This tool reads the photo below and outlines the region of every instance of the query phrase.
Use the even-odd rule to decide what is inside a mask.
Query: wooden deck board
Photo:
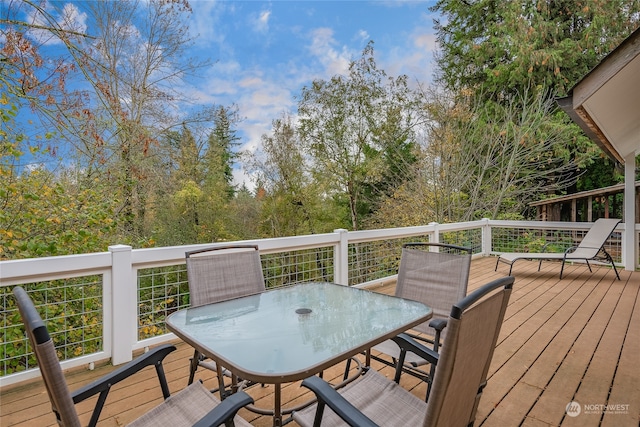
[[[513,319],[518,327],[511,331],[507,329],[500,332],[503,339],[497,346],[489,376],[490,380],[482,397],[485,404],[480,407],[478,416],[483,419],[488,417],[495,426],[511,417],[504,407],[513,399],[526,411],[533,403],[522,398],[517,391],[511,391],[519,382],[543,390],[549,377],[553,375],[560,360],[557,356],[564,354],[573,341],[577,331],[560,339],[554,339],[571,318],[571,314],[585,298],[591,287],[585,286],[578,293],[567,284],[558,281],[560,292],[553,292],[545,287],[545,293],[538,297],[522,310],[526,315],[517,319],[516,314],[506,320],[506,325]],[[506,314],[510,315],[511,305]],[[518,295],[516,290],[516,300]]]
[[[589,327],[595,323],[603,326],[599,329],[585,327],[583,334],[590,336],[592,340],[597,340],[595,350],[589,348],[585,350],[593,350],[591,359],[577,391],[572,400],[579,402],[603,402],[607,400],[619,358],[633,308],[633,301],[628,294],[633,294],[631,287],[624,287],[614,282],[599,308],[599,319],[591,319]],[[578,420],[573,417],[567,417],[562,425],[587,425],[585,420],[591,425],[599,425],[602,414],[586,414]]]
[[[575,399],[571,392],[577,390],[582,380],[592,358],[606,322],[607,315],[610,315],[611,306],[606,306],[612,295],[608,287],[611,283],[601,282],[594,291],[590,299],[583,302],[565,329],[579,331],[579,336],[572,337],[575,343],[566,352],[562,352],[563,358],[557,372],[547,386],[548,393],[540,399],[535,409],[531,412],[531,416],[544,420],[553,425],[559,425],[565,415],[552,412],[551,408],[558,405],[557,399],[563,399],[565,404]],[[561,337],[560,341],[565,340],[570,341],[565,337]],[[551,398],[555,395],[555,401]],[[602,294],[606,291],[606,295]]]
[[[523,382],[534,385],[546,393],[538,398],[528,415],[551,425],[558,425],[565,413],[555,410],[559,405],[563,407],[572,400],[575,391],[584,373],[584,366],[588,366],[588,360],[584,359],[591,356],[595,343],[593,337],[584,333],[584,327],[590,319],[597,320],[594,314],[598,307],[597,301],[605,296],[607,289],[603,286],[581,286],[581,292],[576,292],[567,303],[552,320],[558,322],[552,339],[546,341],[549,345],[522,378]]]
[[[606,267],[593,266],[593,274],[582,264],[565,266],[565,277],[559,281],[560,263],[544,261],[540,272],[537,262],[520,261],[513,270],[516,281],[490,371],[488,383],[478,409],[477,426],[625,426],[637,426],[640,419],[640,371],[638,367],[640,348],[640,272],[621,272],[621,281],[616,280],[613,271]],[[101,417],[100,426],[121,426],[160,403],[162,399],[153,368],[148,369],[113,388]],[[56,426],[46,391],[39,380],[0,389],[0,426]],[[170,354],[164,364],[171,392],[176,392],[186,385],[188,374],[188,361],[194,352],[182,342],[176,342],[178,350]],[[495,271],[495,258],[484,258],[472,261],[469,291],[508,272],[503,264]],[[66,374],[70,388],[75,389],[114,368],[104,363],[94,370],[76,369]],[[282,396],[284,407],[294,406],[311,398],[310,392],[295,383],[283,387]],[[583,405],[618,405],[619,411],[608,410],[571,417],[566,415],[565,406],[573,400]],[[259,406],[268,407],[273,403],[273,386],[256,385],[248,390]],[[404,375],[400,384],[422,399],[426,390],[425,384],[410,376]],[[243,410],[239,413],[254,426],[271,426],[271,419]],[[342,378],[344,363],[324,372],[324,378],[335,383]],[[82,421],[87,422],[93,405],[92,401],[77,405]],[[216,387],[214,374],[200,369],[198,375],[208,387]],[[393,369],[374,361],[371,365],[388,377],[393,377]],[[373,287],[376,292],[394,293],[393,283]]]
[[[640,424],[640,415],[635,418],[635,424],[633,415],[640,414],[640,370],[639,366],[640,346],[640,275],[636,273],[629,276],[623,297],[623,301],[629,301],[629,305],[633,306],[626,327],[620,326],[621,330],[626,330],[619,359],[616,368],[610,393],[607,403],[615,405],[630,405],[626,410],[631,416],[621,421],[621,416],[613,411],[604,414],[601,425],[609,427],[623,425],[636,426]],[[603,350],[616,351],[615,347]],[[624,317],[620,322],[624,325]]]

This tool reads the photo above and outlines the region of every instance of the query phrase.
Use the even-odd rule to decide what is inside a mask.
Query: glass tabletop
[[[338,362],[374,344],[431,318],[431,308],[421,303],[360,289],[327,283],[306,283],[269,291],[260,294],[198,307],[181,310],[170,315],[166,320],[167,325],[174,333],[206,355],[218,360],[226,367],[246,378],[265,382],[266,377],[286,381],[300,379],[325,368],[327,363]]]

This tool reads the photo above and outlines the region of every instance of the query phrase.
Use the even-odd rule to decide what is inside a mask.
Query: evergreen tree
[[[624,0],[599,1],[587,0],[529,0],[520,2],[495,0],[440,0],[431,10],[441,15],[436,21],[440,50],[435,58],[439,68],[436,79],[452,92],[472,93],[485,103],[487,120],[502,120],[498,115],[505,103],[521,97],[524,106],[541,94],[548,98],[563,96],[607,54],[613,49],[639,25],[640,2]],[[548,121],[559,127],[569,127],[571,136],[564,144],[555,146],[554,156],[574,166],[573,175],[578,178],[577,185],[567,188],[570,192],[592,185],[596,187],[604,186],[616,175],[612,163],[606,172],[599,171],[597,176],[590,172],[591,166],[601,155],[601,151],[557,108],[548,113]]]
[[[507,95],[518,95],[538,89],[548,94],[562,96],[639,25],[640,2],[624,0],[536,0],[514,1],[490,0],[440,0],[430,10],[441,15],[435,22],[440,48],[437,58],[439,69],[438,77],[450,90],[471,89],[487,97],[498,100]]]
[[[215,112],[214,119],[214,127],[208,138],[207,144],[207,148],[204,159],[206,172],[204,180],[208,190],[223,192],[225,200],[231,200],[235,193],[235,188],[233,182],[233,167],[234,163],[237,159],[236,149],[239,144],[239,139],[236,134],[237,132],[234,127],[238,120],[237,112],[234,108],[218,107]]]

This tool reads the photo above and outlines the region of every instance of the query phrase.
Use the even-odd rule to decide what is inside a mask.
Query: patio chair
[[[437,243],[407,243],[403,245],[395,294],[396,296],[421,302],[430,306],[433,310],[433,317],[429,322],[417,326],[412,329],[424,336],[412,335],[414,338],[432,343],[433,350],[437,352],[446,332],[447,318],[452,306],[466,295],[471,261],[471,248]],[[394,366],[402,355],[404,359],[404,371],[424,380],[428,383],[426,398],[428,398],[435,365],[431,365],[428,373],[417,368],[428,363],[425,359],[411,353],[406,354],[393,340],[388,340],[372,348],[391,358]],[[372,355],[377,360],[387,364],[387,360]]]
[[[572,246],[562,253],[501,253],[496,262],[495,272],[496,272],[500,262],[510,264],[509,275],[511,275],[513,264],[520,259],[539,260],[538,271],[540,271],[541,265],[543,260],[560,260],[562,263],[560,274],[560,279],[562,279],[564,267],[567,261],[585,261],[588,267],[590,272],[592,272],[589,260],[603,261],[611,264],[618,280],[621,280],[613,259],[603,246],[607,240],[621,221],[620,219],[609,219],[601,218],[595,221],[578,246]]]
[[[244,392],[240,392],[226,399],[222,403],[198,381],[174,395],[170,394],[162,363],[165,357],[177,348],[171,345],[162,345],[157,347],[99,379],[73,392],[70,392],[57,356],[53,341],[44,323],[31,299],[23,288],[15,287],[13,291],[28,337],[37,359],[45,386],[58,424],[65,427],[77,427],[81,425],[75,404],[98,395],[88,426],[93,427],[97,423],[109,392],[114,385],[149,366],[155,367],[165,401],[128,425],[137,427],[144,426],[169,426],[173,427],[186,426],[218,426],[233,421],[235,426],[250,427],[249,423],[236,415],[238,410],[254,400]]]
[[[438,364],[430,398],[425,402],[371,368],[360,378],[340,390],[336,390],[317,376],[304,379],[302,385],[312,390],[318,398],[318,403],[293,414],[294,420],[302,427],[328,427],[348,425],[353,426],[435,426],[465,426],[473,424],[479,401],[486,383],[486,378],[515,278],[509,276],[495,280],[474,291],[453,306],[448,319],[447,332],[440,354],[403,333],[394,338],[395,342]]]
[[[265,290],[265,285],[258,245],[229,245],[208,248],[186,252],[186,264],[190,295],[190,306],[194,307],[260,293]],[[217,365],[203,356],[198,350],[194,350],[194,355],[191,360],[188,384],[192,384],[197,370],[199,366],[217,372]],[[229,371],[222,369],[223,375],[231,376]]]

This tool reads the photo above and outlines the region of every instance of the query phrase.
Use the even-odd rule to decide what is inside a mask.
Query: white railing
[[[22,285],[38,297],[45,320],[60,327],[65,344],[56,345],[62,355],[64,368],[86,365],[92,366],[95,361],[110,359],[116,365],[132,359],[132,352],[176,338],[162,327],[164,315],[188,305],[188,287],[184,270],[184,252],[213,245],[196,245],[143,249],[135,249],[122,245],[110,246],[109,252],[0,262],[0,294],[2,305],[2,352],[0,356],[0,386],[16,383],[40,375],[31,358],[24,355],[27,344],[10,292],[11,286]],[[566,239],[578,240],[590,226],[586,223],[502,221],[484,219],[479,221],[351,232],[340,230],[324,234],[245,241],[241,243],[258,244],[268,287],[284,285],[296,281],[323,279],[346,285],[361,286],[392,279],[397,269],[401,243],[414,240],[450,243],[473,247],[474,256],[488,256],[499,251],[520,251],[531,249],[537,241],[553,234]],[[611,237],[607,246],[617,262],[621,262],[622,233]],[[66,326],[72,316],[82,316],[89,329]],[[15,356],[10,349],[22,348],[22,355]],[[67,335],[77,336],[75,343],[69,345]],[[62,296],[73,293],[72,301]],[[622,223],[617,230],[625,229]]]

